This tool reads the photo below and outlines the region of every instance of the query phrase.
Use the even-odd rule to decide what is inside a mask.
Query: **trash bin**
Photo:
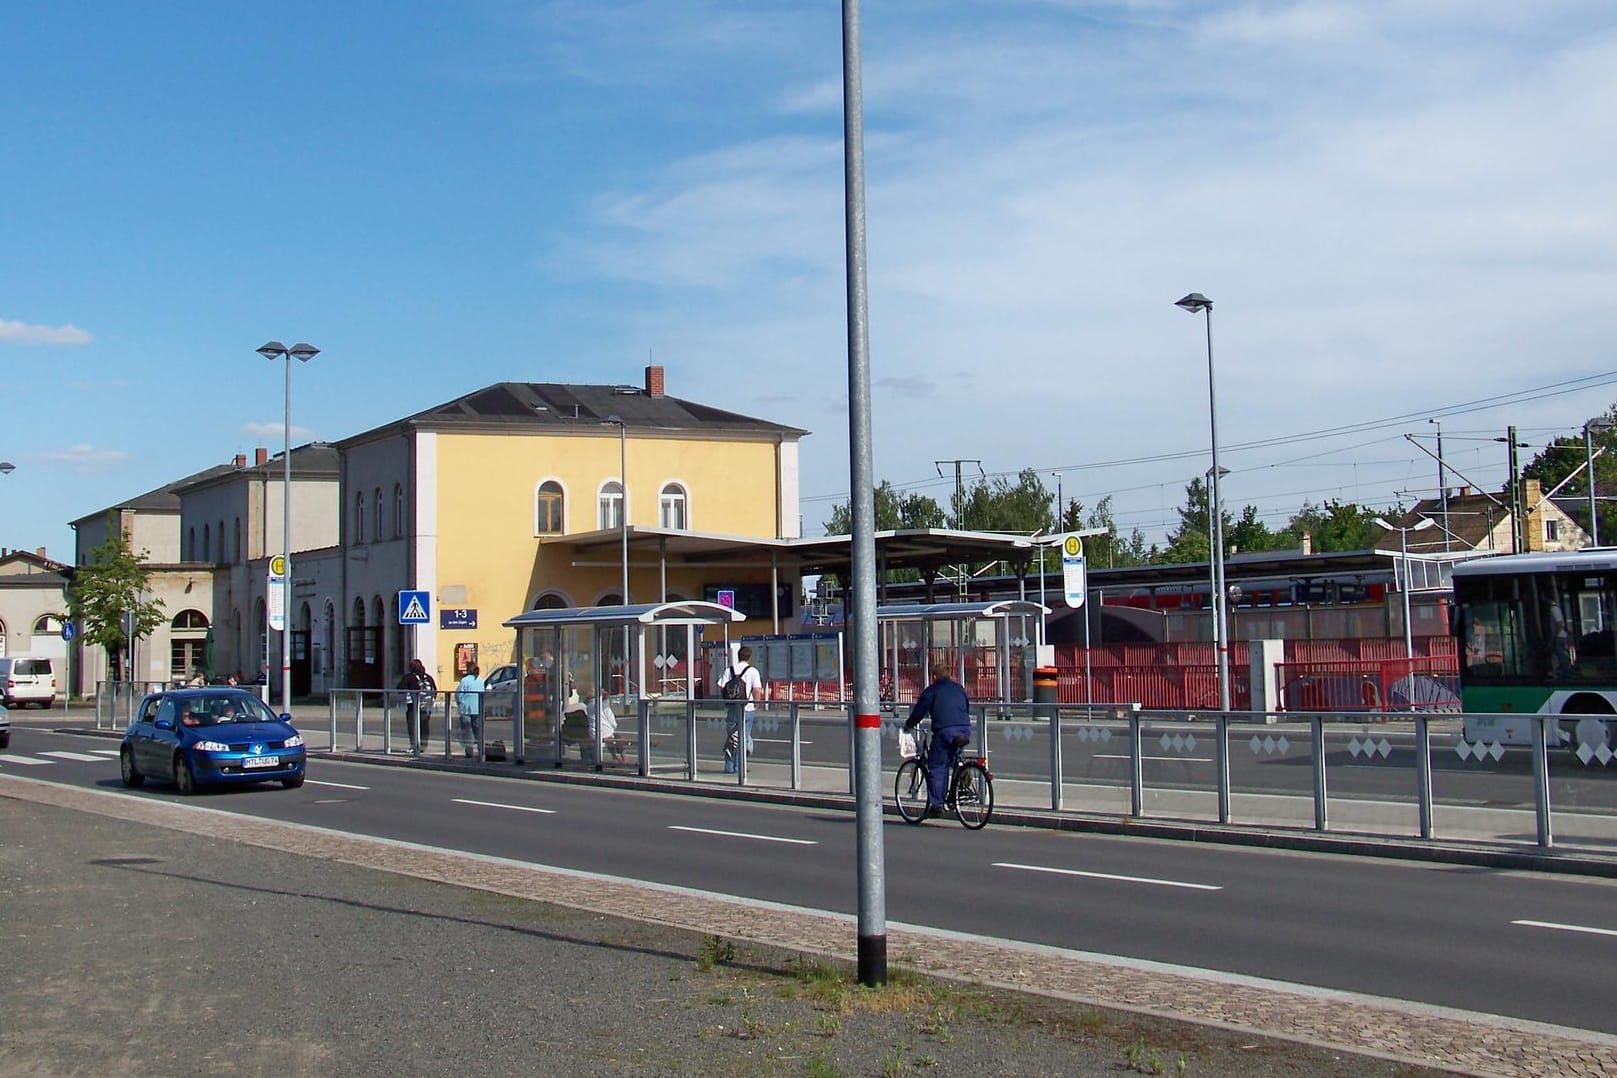
[[[1049,666],[1035,667],[1033,687],[1033,701],[1038,704],[1053,704],[1058,702],[1058,673],[1057,668]]]

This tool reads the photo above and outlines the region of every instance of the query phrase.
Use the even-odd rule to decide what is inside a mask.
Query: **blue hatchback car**
[[[202,786],[277,781],[290,790],[304,784],[306,756],[303,738],[290,723],[288,716],[277,716],[252,692],[235,688],[211,687],[167,691],[145,697],[120,746],[122,782],[132,788],[141,786],[147,778],[172,781],[181,794],[191,794]]]

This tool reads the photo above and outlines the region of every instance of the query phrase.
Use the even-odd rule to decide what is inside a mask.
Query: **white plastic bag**
[[[911,731],[900,728],[898,732],[898,743],[901,756],[908,758],[918,757],[918,748],[916,736]]]

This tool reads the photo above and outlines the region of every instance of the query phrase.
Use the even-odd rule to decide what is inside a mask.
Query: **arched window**
[[[199,630],[206,631],[209,627],[209,620],[203,612],[193,609],[186,609],[177,614],[172,620],[171,628],[175,630]]]
[[[363,597],[356,597],[354,601],[352,627],[361,628],[365,626],[366,622],[366,607]]]
[[[207,639],[209,624],[208,618],[199,610],[187,609],[179,612],[171,621],[170,644],[170,677],[183,680],[198,675],[206,675],[212,673],[207,667],[208,658]],[[224,538],[221,534],[221,548]]]
[[[205,524],[203,535],[203,555],[201,560],[206,561],[212,561],[212,547],[211,530],[209,525]]]
[[[385,511],[381,488],[377,487],[374,491],[374,535],[375,541],[380,542],[384,537],[384,527]]]
[[[198,552],[196,534],[194,525],[188,528],[186,560],[193,561],[198,560],[197,556]]]
[[[404,491],[402,485],[396,483],[393,490],[395,535],[396,538],[405,538],[410,534],[406,526],[406,517]]]
[[[354,531],[353,542],[357,545],[365,543],[365,497],[363,491],[356,494],[354,517]]]
[[[47,614],[40,617],[34,623],[32,632],[34,636],[45,635],[60,635],[62,631],[62,619],[60,615]],[[3,630],[0,630],[0,636],[3,636]]]
[[[222,519],[217,522],[217,543],[216,556],[213,560],[217,563],[225,563],[227,555],[225,524]]]
[[[554,592],[549,592],[538,597],[533,604],[533,610],[565,609],[569,605],[564,596]]]
[[[242,540],[241,519],[239,516],[234,519],[233,536],[233,555],[232,562],[239,564],[242,560]]]
[[[662,528],[684,530],[688,528],[687,505],[687,495],[683,487],[676,483],[668,483],[661,490],[659,501],[659,523]]]
[[[598,528],[603,530],[621,528],[624,519],[625,501],[623,489],[618,481],[612,480],[602,485],[598,499]]]
[[[535,497],[535,522],[534,529],[536,535],[561,534],[564,530],[564,494],[560,483],[553,480],[546,480],[537,487]]]

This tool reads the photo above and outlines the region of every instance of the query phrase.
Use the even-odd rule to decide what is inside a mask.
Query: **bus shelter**
[[[1047,607],[1034,601],[1016,600],[886,604],[876,609],[882,661],[883,697],[895,701],[902,697],[912,699],[930,682],[930,668],[938,661],[948,662],[958,680],[972,698],[1005,701],[1032,699],[1033,652]]]
[[[691,658],[698,653],[699,639],[710,627],[720,627],[727,642],[731,623],[746,621],[744,614],[730,607],[703,601],[530,610],[502,623],[518,632],[513,655],[521,673],[512,710],[517,762],[533,759],[562,766],[575,748],[582,763],[602,771],[608,762],[628,766],[631,750],[638,773],[647,775],[646,734],[639,719],[641,698],[696,698]]]

